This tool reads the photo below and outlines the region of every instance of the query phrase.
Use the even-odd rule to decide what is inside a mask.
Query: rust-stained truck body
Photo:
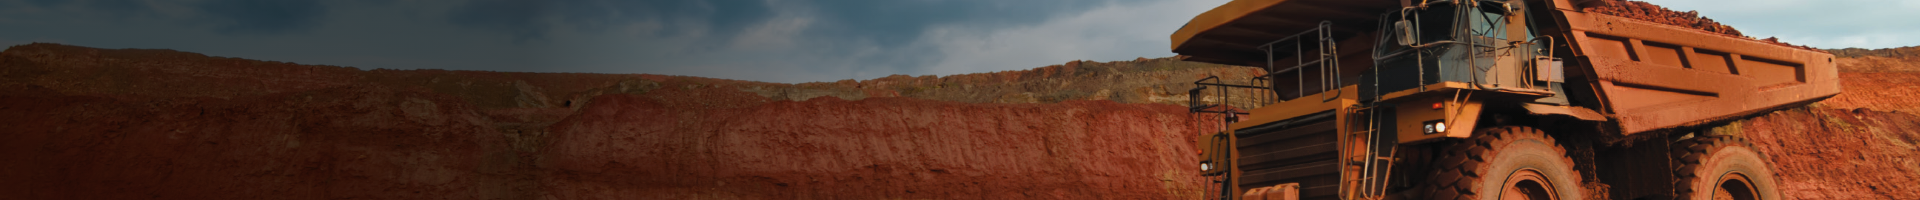
[[[1192,111],[1227,118],[1221,133],[1200,136],[1202,170],[1210,184],[1205,198],[1238,199],[1598,199],[1780,199],[1768,161],[1735,135],[1709,133],[1709,129],[1739,119],[1816,102],[1841,92],[1830,53],[1694,29],[1584,11],[1589,6],[1607,6],[1605,1],[1577,0],[1438,1],[1416,0],[1235,0],[1198,16],[1172,35],[1172,51],[1191,61],[1260,67],[1269,74],[1246,80],[1201,79],[1192,91]],[[1210,101],[1236,95],[1252,95],[1253,102]]]
[[[1838,94],[1841,90],[1832,55],[1826,52],[1782,46],[1754,40],[1706,33],[1695,30],[1606,15],[1560,10],[1555,10],[1555,17],[1564,18],[1572,44],[1578,47],[1575,51],[1581,66],[1588,66],[1579,74],[1595,81],[1589,85],[1597,90],[1602,99],[1597,106],[1619,120],[1621,131],[1628,134],[1695,123],[1716,121],[1810,103]]]

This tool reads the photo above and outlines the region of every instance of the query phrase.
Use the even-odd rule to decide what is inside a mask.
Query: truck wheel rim
[[[1537,171],[1530,169],[1524,169],[1516,172],[1507,179],[1507,183],[1502,185],[1503,189],[1500,195],[1500,200],[1554,200],[1557,192],[1552,190],[1552,183],[1548,181]]]
[[[1743,174],[1735,172],[1727,174],[1719,181],[1713,194],[1714,200],[1757,200],[1757,194],[1753,188],[1750,180]]]

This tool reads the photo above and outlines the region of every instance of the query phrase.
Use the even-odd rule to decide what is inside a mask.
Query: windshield
[[[1488,46],[1496,46],[1495,42],[1508,40],[1507,23],[1513,15],[1506,14],[1507,5],[1499,2],[1482,1],[1481,7],[1461,7],[1450,4],[1438,4],[1429,6],[1424,9],[1404,9],[1383,14],[1380,23],[1382,34],[1374,52],[1376,59],[1396,56],[1403,54],[1414,46],[1445,41],[1471,42],[1477,45]],[[1522,39],[1530,39],[1534,36],[1530,30],[1521,35]]]

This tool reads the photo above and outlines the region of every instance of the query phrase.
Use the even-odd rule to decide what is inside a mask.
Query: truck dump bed
[[[1840,89],[1831,54],[1699,30],[1583,11],[1568,0],[1540,0],[1529,9],[1546,10],[1547,16],[1538,16],[1541,35],[1553,36],[1573,54],[1566,64],[1567,89],[1576,106],[1599,112],[1618,125],[1621,135],[1694,124],[1718,122],[1744,116],[1812,103],[1838,94]],[[1269,61],[1257,46],[1302,30],[1313,29],[1318,22],[1331,22],[1340,47],[1341,60],[1343,71],[1340,77],[1354,77],[1373,63],[1357,53],[1371,51],[1372,35],[1377,34],[1379,13],[1393,11],[1404,4],[1398,0],[1235,0],[1198,16],[1171,36],[1172,51],[1187,56],[1185,60],[1235,65],[1259,66]],[[1304,80],[1290,80],[1293,76],[1275,76],[1276,90],[1293,87],[1292,82],[1315,83],[1315,77],[1305,76]],[[1337,81],[1342,85],[1354,85],[1356,78]],[[1294,97],[1283,90],[1282,99]],[[1276,57],[1274,61],[1296,58]]]
[[[1591,84],[1573,84],[1569,86],[1589,85],[1598,100],[1596,110],[1610,114],[1625,134],[1692,124],[1714,122],[1811,103],[1836,95],[1841,91],[1831,54],[1707,32],[1699,30],[1607,15],[1580,12],[1571,5],[1561,2],[1552,12],[1556,22],[1560,22],[1575,54],[1574,67],[1568,67],[1568,77],[1585,77]]]

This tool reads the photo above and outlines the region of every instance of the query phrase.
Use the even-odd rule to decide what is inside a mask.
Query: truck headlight
[[[1204,162],[1200,164],[1200,169],[1203,171],[1210,171],[1211,169],[1210,163],[1209,163]]]
[[[1433,121],[1422,123],[1422,129],[1424,134],[1431,134],[1443,132],[1447,131],[1447,125],[1441,120],[1437,120]]]

